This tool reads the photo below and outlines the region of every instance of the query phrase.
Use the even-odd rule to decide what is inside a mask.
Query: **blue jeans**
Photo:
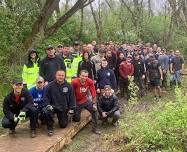
[[[180,82],[180,71],[175,71],[173,75],[172,76],[172,81],[175,81],[176,83]]]

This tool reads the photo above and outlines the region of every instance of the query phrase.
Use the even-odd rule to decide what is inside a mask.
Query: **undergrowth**
[[[166,96],[162,99],[164,101],[156,104],[158,106],[154,106],[148,111],[133,113],[135,112],[129,112],[124,114],[124,118],[120,122],[120,129],[115,132],[112,136],[106,137],[106,141],[111,143],[110,144],[106,144],[108,149],[111,149],[111,147],[116,147],[116,151],[122,152],[135,151],[139,152],[140,151],[146,151],[144,152],[151,151],[182,152],[187,151],[187,96],[185,93],[184,89],[179,88],[175,88],[175,94],[170,95],[174,97],[172,99]]]

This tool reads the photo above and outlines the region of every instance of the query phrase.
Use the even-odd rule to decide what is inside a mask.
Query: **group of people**
[[[179,50],[173,51],[172,49],[168,55],[166,49],[157,46],[156,44],[152,45],[150,43],[144,44],[140,43],[136,45],[134,44],[118,44],[111,41],[106,43],[97,45],[95,41],[89,44],[83,44],[82,46],[76,41],[73,46],[59,44],[56,48],[50,45],[46,48],[46,57],[41,60],[36,50],[32,48],[28,52],[28,61],[23,65],[22,79],[15,79],[12,83],[13,90],[5,97],[3,105],[3,111],[5,115],[2,121],[2,126],[9,129],[10,134],[14,134],[17,124],[29,116],[30,120],[31,137],[36,137],[36,129],[39,125],[40,120],[42,124],[47,124],[48,136],[52,136],[54,133],[54,115],[56,113],[60,128],[66,128],[68,124],[70,115],[75,123],[81,121],[81,113],[82,109],[86,109],[92,114],[92,131],[97,134],[102,134],[98,129],[98,119],[107,122],[108,118],[111,117],[113,126],[117,126],[120,117],[119,102],[115,94],[119,89],[120,95],[123,98],[126,94],[126,99],[129,100],[130,96],[129,86],[130,80],[128,79],[133,78],[135,83],[139,88],[139,97],[144,96],[147,84],[150,84],[154,89],[155,100],[160,100],[161,96],[161,87],[168,88],[167,81],[168,72],[171,76],[170,82],[171,86],[176,85],[181,85],[180,75],[184,73],[184,59],[180,54]]]

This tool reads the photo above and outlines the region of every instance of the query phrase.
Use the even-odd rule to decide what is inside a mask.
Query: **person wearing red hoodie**
[[[120,89],[120,93],[121,97],[125,97],[124,96],[125,91],[127,94],[127,101],[130,97],[130,93],[128,88],[129,84],[129,78],[127,77],[132,76],[133,76],[134,71],[134,67],[132,63],[131,64],[132,58],[132,56],[130,55],[128,55],[126,60],[122,62],[121,63],[119,67],[119,71],[120,75],[119,79]]]

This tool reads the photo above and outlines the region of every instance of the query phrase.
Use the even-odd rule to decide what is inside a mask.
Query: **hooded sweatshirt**
[[[35,86],[36,79],[38,78],[39,74],[39,70],[40,58],[38,56],[37,52],[32,50],[28,52],[28,59],[27,63],[24,64],[22,73],[22,77],[23,81],[27,83],[27,88],[29,89]],[[34,63],[31,59],[31,56],[30,56],[34,51],[36,54],[36,59]]]

